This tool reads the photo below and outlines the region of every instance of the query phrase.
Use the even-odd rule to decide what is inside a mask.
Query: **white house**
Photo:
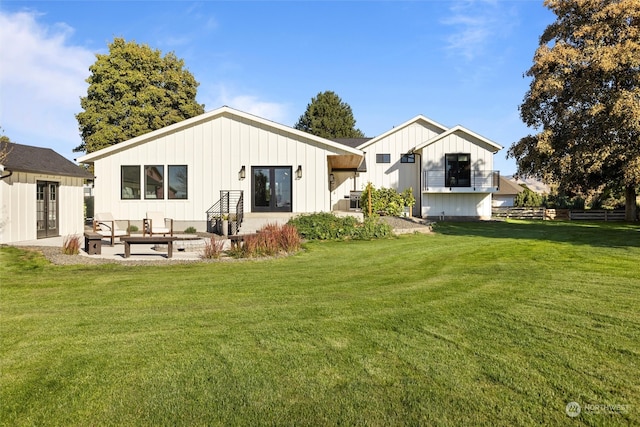
[[[0,243],[9,243],[58,236],[81,234],[84,228],[83,195],[83,185],[86,179],[93,178],[90,174],[51,149],[11,143],[1,143],[0,150],[8,150],[8,155],[0,169]]]
[[[427,216],[489,218],[491,214],[491,193],[498,190],[498,174],[493,171],[493,156],[501,146],[459,126],[449,129],[421,115],[375,138],[355,140],[327,140],[226,106],[80,157],[79,162],[94,165],[95,212],[110,212],[115,218],[141,220],[148,211],[161,211],[178,223],[177,230],[190,224],[201,230],[206,228],[212,213],[267,215],[278,212],[291,214],[350,210],[350,197],[371,182],[375,187],[412,188],[418,202],[414,214]]]

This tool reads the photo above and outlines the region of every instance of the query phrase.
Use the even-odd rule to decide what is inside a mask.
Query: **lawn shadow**
[[[615,222],[552,221],[538,221],[508,220],[506,221],[447,222],[437,223],[434,227],[435,232],[444,235],[473,236],[492,238],[527,239],[551,241],[603,247],[640,247],[640,225],[635,223]]]

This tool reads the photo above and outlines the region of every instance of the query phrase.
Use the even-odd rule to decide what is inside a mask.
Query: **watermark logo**
[[[565,406],[565,411],[568,416],[573,418],[578,417],[581,413],[585,415],[604,414],[624,414],[629,412],[629,405],[623,404],[586,404],[582,406],[576,402],[570,402]]]
[[[570,402],[566,405],[565,410],[566,414],[570,417],[574,418],[580,415],[581,411],[581,407],[579,403],[575,402]]]

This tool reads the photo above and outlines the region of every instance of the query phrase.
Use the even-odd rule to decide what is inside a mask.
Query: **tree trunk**
[[[625,188],[625,221],[635,221],[637,217],[636,195],[635,186],[631,185],[627,185]]]

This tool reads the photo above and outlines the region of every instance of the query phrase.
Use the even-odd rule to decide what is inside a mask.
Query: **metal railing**
[[[223,225],[226,221],[227,227],[226,234],[238,234],[244,218],[244,202],[243,191],[239,190],[220,190],[220,199],[212,206],[207,211],[207,232],[224,235]]]
[[[447,174],[445,170],[433,169],[428,170],[423,170],[423,191],[427,191],[435,189],[450,188],[448,189],[457,188],[471,189],[474,191],[484,191],[492,189],[499,190],[500,175],[499,171],[493,170],[472,170],[466,174],[461,174],[455,175]]]

